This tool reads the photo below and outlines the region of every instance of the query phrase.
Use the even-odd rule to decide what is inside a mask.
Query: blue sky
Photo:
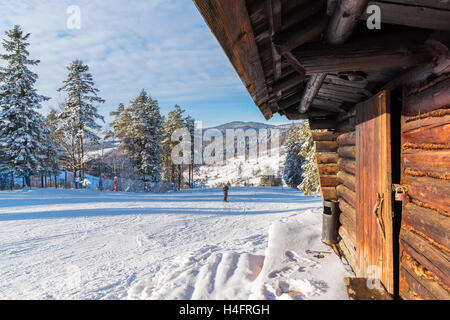
[[[102,97],[107,103],[100,105],[99,112],[109,121],[109,113],[122,101],[125,105],[144,88],[158,101],[164,115],[177,103],[197,120],[202,120],[205,127],[236,120],[266,122],[246,90],[226,56],[191,0],[19,0],[1,0],[0,5],[0,32],[3,40],[4,31],[19,23],[25,32],[31,32],[30,58],[42,60],[40,64],[32,70],[40,75],[37,87],[40,93],[53,98],[44,105],[43,113],[64,100],[64,94],[56,92],[67,73],[66,67],[73,59],[80,59],[87,63]],[[67,7],[77,5],[81,11],[81,29],[67,29],[68,12]],[[274,124],[289,123],[287,119],[276,116],[268,122]]]

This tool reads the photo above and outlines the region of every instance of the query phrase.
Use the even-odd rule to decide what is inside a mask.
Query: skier
[[[224,193],[224,202],[228,202],[227,198],[228,196],[228,192],[229,188],[227,184],[226,186],[224,183],[224,187],[222,189]]]

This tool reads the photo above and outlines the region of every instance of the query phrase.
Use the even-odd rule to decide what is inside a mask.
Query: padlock
[[[395,188],[395,200],[398,201],[406,202],[407,200],[406,188],[402,186],[399,186]]]

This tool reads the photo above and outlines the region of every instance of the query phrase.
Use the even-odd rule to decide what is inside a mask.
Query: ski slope
[[[243,187],[230,189],[230,203],[223,203],[220,189],[199,189],[172,193],[156,194],[122,193],[70,190],[35,189],[30,191],[0,192],[0,299],[347,299],[342,277],[351,275],[349,268],[320,241],[321,216],[320,212],[321,198],[305,197],[296,189]],[[311,250],[325,252],[319,256]]]

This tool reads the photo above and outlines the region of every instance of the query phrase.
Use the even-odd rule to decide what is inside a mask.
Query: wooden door
[[[390,120],[390,96],[388,91],[382,91],[377,95],[357,106],[356,145],[356,178],[358,182],[356,186],[356,224],[357,228],[356,239],[357,254],[359,258],[359,272],[362,277],[379,279],[391,294],[393,290],[393,261],[392,204],[391,143]]]

